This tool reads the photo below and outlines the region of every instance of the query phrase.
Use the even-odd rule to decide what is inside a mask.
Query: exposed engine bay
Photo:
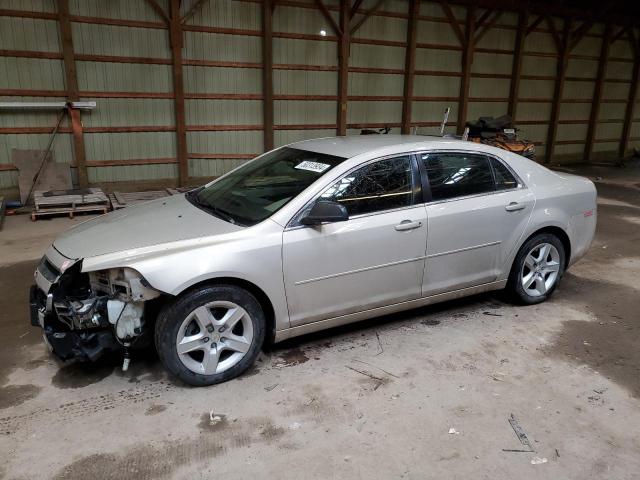
[[[129,352],[131,348],[148,345],[149,339],[147,324],[154,319],[149,314],[147,302],[160,297],[161,293],[151,287],[137,271],[129,268],[119,268],[87,273],[81,271],[83,261],[69,262],[69,267],[58,269],[47,257],[43,257],[35,274],[37,285],[32,286],[30,297],[32,324],[42,326],[45,340],[55,355],[64,360],[74,359],[95,361],[108,351],[124,351],[123,371],[129,366]],[[39,275],[51,284],[47,292],[43,291],[42,282],[37,281]]]

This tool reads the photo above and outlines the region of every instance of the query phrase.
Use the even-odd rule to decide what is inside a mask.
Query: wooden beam
[[[331,13],[326,6],[322,0],[316,0],[316,3],[327,20],[331,25],[332,29],[333,29],[336,36],[340,37],[343,31],[336,21]]]
[[[264,150],[267,151],[274,149],[274,114],[273,91],[273,24],[272,19],[273,9],[272,0],[263,0],[262,7],[262,27],[263,31],[262,46],[262,60],[263,66],[262,70],[263,86],[263,132]]]
[[[354,35],[358,30],[371,15],[379,9],[382,4],[385,0],[378,0],[374,6],[365,12],[358,22],[351,28],[351,35]]]
[[[364,0],[355,0],[350,12],[351,17],[353,18],[354,16],[358,11]]]
[[[147,0],[147,2],[157,14],[161,17],[164,22],[167,26],[170,22],[170,18],[169,17],[162,7],[158,4],[156,0]]]
[[[514,49],[510,87],[508,109],[508,114],[515,121],[516,117],[519,88],[521,77],[523,53],[526,37],[527,27],[529,19],[529,14],[526,12],[520,12],[518,22],[518,28],[516,34]]]
[[[75,55],[73,41],[68,0],[58,0],[57,5],[62,47],[62,51],[65,74],[67,100],[71,102],[80,100],[75,59]],[[80,111],[75,109],[69,109],[73,137],[74,161],[77,166],[78,184],[82,189],[88,186],[88,175],[86,165],[86,152]]]
[[[593,148],[598,121],[601,100],[604,80],[606,76],[606,69],[612,35],[612,29],[610,24],[605,25],[605,32],[601,42],[600,56],[598,66],[593,99],[591,106],[584,153],[585,160],[588,164],[592,160]]]
[[[409,134],[411,129],[412,106],[413,90],[414,83],[417,30],[420,3],[419,0],[409,0],[409,15],[407,29],[407,46],[405,52],[404,92],[403,99],[402,122],[401,130],[403,134]]]
[[[486,22],[477,22],[477,24],[481,29],[476,33],[474,41],[475,46],[484,36],[496,23],[502,15],[503,11],[496,11],[493,15],[489,21],[485,23]]]
[[[443,10],[461,45],[465,45],[466,42],[465,35],[460,26],[457,19],[455,17],[447,0],[438,0]]]
[[[189,10],[181,19],[181,23],[184,24],[194,15],[197,11],[207,0],[196,0],[196,1]]]
[[[457,133],[462,134],[464,130],[467,119],[471,66],[473,61],[474,43],[476,20],[475,22],[476,7],[472,3],[467,9],[464,38],[466,42],[463,44],[462,65],[462,76],[460,84],[460,88],[459,105],[457,115]]]
[[[563,47],[563,41],[561,36],[552,18],[548,15],[544,15],[544,18],[553,37],[556,46],[556,50],[559,52]]]
[[[568,19],[564,19],[564,23],[561,48],[558,52],[558,57],[556,67],[556,79],[554,85],[554,92],[552,102],[551,112],[545,148],[545,163],[549,163],[553,155],[557,136],[557,129],[566,73],[570,50],[569,45],[571,30],[571,21]]]
[[[340,0],[340,23],[339,30],[342,32],[339,38],[338,47],[338,87],[337,118],[337,135],[342,136],[346,136],[347,122],[348,94],[348,75],[350,48],[350,40],[351,36],[349,27],[350,23],[350,0]]]
[[[640,45],[632,28],[629,28],[627,32],[631,46],[634,52],[634,61],[632,73],[632,77],[626,104],[622,133],[620,141],[618,154],[621,160],[625,157],[629,142],[635,107],[637,101],[638,85],[640,74]]]
[[[533,21],[531,25],[527,27],[526,31],[525,36],[527,36],[535,30],[545,19],[545,15],[539,15],[537,19]]]
[[[603,2],[597,12],[593,12],[591,17],[583,22],[581,26],[576,28],[571,34],[570,38],[569,51],[573,50],[575,47],[585,35],[593,26],[597,21],[601,21],[606,14],[616,5],[617,1],[615,0],[611,0],[607,2]]]
[[[186,185],[189,176],[188,165],[188,153],[186,131],[185,96],[184,87],[182,54],[183,40],[183,33],[180,12],[180,0],[170,0],[169,30],[172,58],[172,70],[174,97],[174,102],[177,148],[178,170],[179,175],[178,182],[180,186]]]

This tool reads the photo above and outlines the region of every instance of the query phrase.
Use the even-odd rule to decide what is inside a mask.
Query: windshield
[[[187,197],[192,203],[214,215],[232,223],[247,226],[255,225],[272,215],[309,186],[317,179],[342,162],[346,158],[286,147],[271,152],[241,167],[207,187],[203,187],[189,193]]]

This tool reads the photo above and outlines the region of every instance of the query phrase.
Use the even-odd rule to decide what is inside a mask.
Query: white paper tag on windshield
[[[304,161],[294,167],[297,169],[305,170],[320,173],[326,171],[331,165],[322,163],[310,161]]]

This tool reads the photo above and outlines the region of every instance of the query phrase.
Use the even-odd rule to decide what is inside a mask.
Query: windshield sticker
[[[321,173],[330,168],[331,165],[312,161],[304,161],[294,167],[297,169],[305,170],[320,173]]]

